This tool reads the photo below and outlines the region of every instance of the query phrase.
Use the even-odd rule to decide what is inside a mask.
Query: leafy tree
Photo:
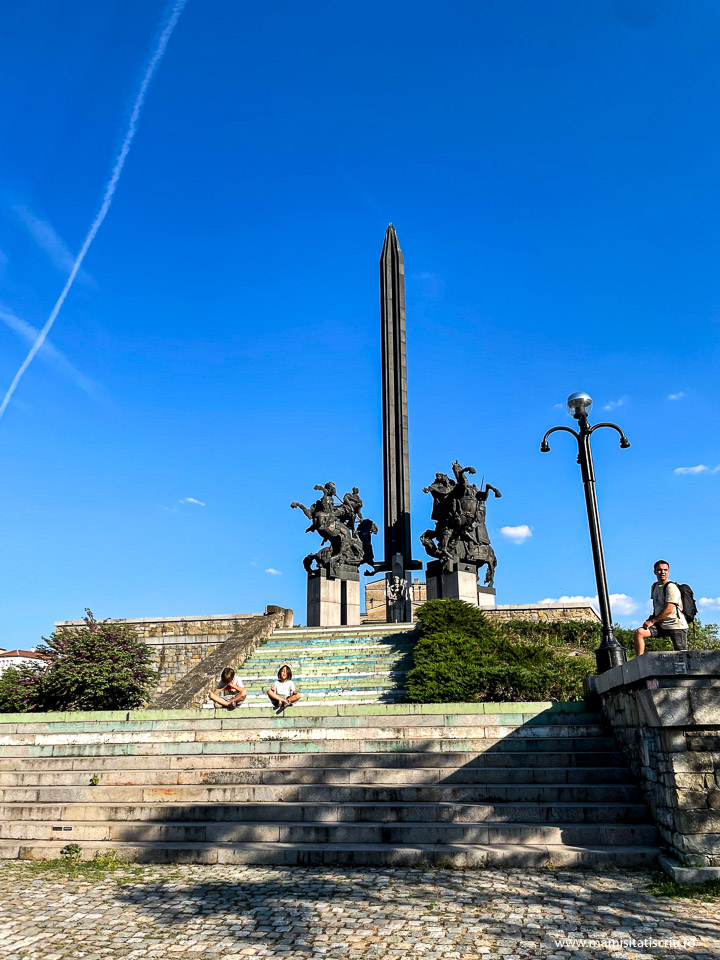
[[[157,682],[157,675],[151,666],[151,652],[148,646],[139,640],[132,626],[120,622],[96,621],[91,611],[86,608],[85,627],[63,628],[44,639],[45,645],[37,651],[48,656],[48,668],[40,675],[38,683],[38,698],[40,710],[98,710],[131,709],[142,705]]]

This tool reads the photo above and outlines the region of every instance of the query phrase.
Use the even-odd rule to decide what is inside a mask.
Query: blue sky
[[[595,419],[617,419],[633,445],[621,452],[611,431],[596,433],[594,447],[610,587],[618,620],[630,624],[643,613],[656,557],[668,558],[672,575],[693,585],[705,620],[720,617],[718,489],[718,334],[720,330],[720,135],[718,131],[720,8],[711,0],[584,0],[365,3],[360,5],[188,1],[151,85],[114,200],[45,345],[24,375],[1,420],[0,647],[34,646],[55,620],[79,617],[87,605],[100,617],[224,614],[284,604],[305,620],[304,555],[318,546],[289,502],[312,500],[314,484],[333,479],[343,491],[359,485],[367,515],[382,520],[378,262],[386,224],[395,223],[406,260],[410,442],[414,538],[429,525],[430,503],[421,488],[456,458],[473,465],[504,493],[488,507],[488,521],[498,559],[498,603],[595,594],[581,484],[570,437],[556,436],[550,454],[539,455],[540,438],[551,425],[569,422],[563,401],[575,389],[592,393]],[[166,8],[152,1],[25,0],[0,12],[5,94],[0,100],[0,393],[4,394],[57,299],[98,208]],[[531,535],[516,543],[500,530],[525,525]]]

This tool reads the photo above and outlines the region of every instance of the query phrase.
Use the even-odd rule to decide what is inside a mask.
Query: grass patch
[[[657,897],[666,897],[676,899],[691,899],[706,902],[716,902],[720,900],[720,879],[706,881],[698,884],[688,884],[678,883],[665,875],[659,874],[651,881],[648,889],[651,894]]]
[[[60,857],[48,860],[18,861],[6,861],[6,865],[19,872],[24,878],[47,877],[48,879],[63,878],[74,880],[94,880],[104,878],[109,873],[121,870],[140,873],[143,868],[132,864],[116,850],[97,851],[90,860],[81,860],[77,844],[71,844],[64,848],[67,852],[60,851]]]

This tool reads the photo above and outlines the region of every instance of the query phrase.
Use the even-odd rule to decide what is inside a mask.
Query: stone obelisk
[[[387,228],[380,262],[382,353],[383,464],[384,474],[384,562],[376,570],[386,571],[387,622],[410,622],[412,618],[412,604],[410,571],[422,569],[422,563],[412,559],[409,475],[404,262],[394,227],[391,223]]]

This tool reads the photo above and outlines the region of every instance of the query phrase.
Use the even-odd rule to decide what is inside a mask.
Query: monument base
[[[325,568],[308,572],[307,595],[307,627],[315,627],[355,625],[360,623],[360,603],[359,570],[354,567],[339,567],[337,577],[330,577]]]
[[[440,561],[436,560],[427,563],[426,580],[427,600],[455,598],[479,607],[494,607],[496,591],[492,587],[478,586],[477,577],[477,567],[473,564],[456,562],[454,570],[449,573],[444,571]]]

